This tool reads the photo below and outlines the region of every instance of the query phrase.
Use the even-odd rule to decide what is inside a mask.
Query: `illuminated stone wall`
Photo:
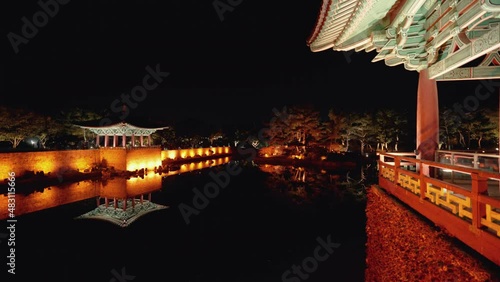
[[[108,167],[112,167],[116,170],[124,171],[127,167],[126,164],[126,160],[127,150],[123,148],[117,148],[119,147],[111,148],[113,147],[109,147],[105,148],[101,148],[99,149],[100,153],[100,161]]]
[[[38,172],[42,171],[46,174],[49,173],[58,173],[70,169],[75,169],[82,171],[89,169],[100,160],[99,157],[99,150],[65,150],[61,151],[53,151],[23,152],[0,153],[0,179],[4,179],[8,177],[8,172],[15,172],[17,177],[26,173],[26,171],[31,171]]]
[[[147,147],[145,148],[139,148],[127,150],[126,161],[126,170],[131,171],[139,170],[143,168],[152,169],[161,166],[162,162],[161,161],[161,153],[162,149],[159,147]]]
[[[108,167],[113,167],[117,170],[123,170],[134,171],[142,168],[153,169],[161,165],[163,160],[170,160],[195,159],[198,157],[214,157],[225,156],[230,153],[230,147],[197,148],[195,149],[163,150],[159,147],[147,147],[128,149],[108,147],[95,150],[73,150],[51,151],[0,153],[0,180],[8,178],[8,172],[15,172],[17,177],[22,175],[29,171],[49,173],[62,173],[70,169],[82,172],[93,167],[97,164],[101,164],[104,160]]]

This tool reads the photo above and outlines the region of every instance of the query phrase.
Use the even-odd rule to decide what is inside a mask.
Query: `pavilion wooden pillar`
[[[109,139],[107,134],[105,134],[104,137],[104,147],[108,147],[108,139]]]
[[[151,135],[148,135],[148,145],[150,148],[151,144]]]
[[[126,136],[127,135],[123,134],[122,139],[122,147],[124,147],[125,149],[126,145]]]
[[[439,142],[439,112],[438,97],[437,84],[435,79],[429,79],[427,69],[422,69],[419,74],[418,88],[417,93],[416,134],[416,143],[418,155],[417,158],[434,161]],[[425,175],[429,176],[429,170],[423,172]]]
[[[143,135],[140,135],[140,147],[143,147],[144,145],[144,140]]]
[[[113,134],[113,147],[116,147],[117,145],[117,137],[119,137],[115,134]]]
[[[100,145],[100,141],[99,143],[100,139],[100,138],[99,134],[96,134],[96,147],[97,149]]]

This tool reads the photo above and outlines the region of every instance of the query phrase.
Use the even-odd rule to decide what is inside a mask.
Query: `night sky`
[[[159,80],[147,80],[149,88],[131,110],[134,115],[171,122],[187,118],[195,118],[217,123],[232,123],[268,120],[274,110],[297,104],[311,103],[324,113],[330,108],[361,110],[384,106],[392,107],[403,106],[411,113],[415,111],[418,72],[404,70],[403,66],[390,67],[381,62],[370,62],[377,53],[324,51],[319,53],[312,53],[305,43],[312,31],[321,4],[320,0],[307,1],[193,0],[159,1],[150,0],[136,1],[101,0],[97,1],[61,1],[56,6],[45,7],[53,13],[46,18],[35,17],[39,22],[38,31],[25,30],[31,38],[22,35],[26,20],[33,24],[34,15],[41,15],[42,6],[35,1],[10,1],[4,23],[4,52],[7,56],[2,61],[2,104],[27,107],[39,111],[56,112],[63,108],[75,106],[115,110],[114,102],[124,94],[130,95],[135,86],[143,86],[145,76],[156,70]],[[461,101],[474,87],[465,88],[455,82],[438,84],[447,102]],[[17,34],[16,44],[12,44],[12,34]],[[221,8],[218,14],[215,4]],[[229,9],[222,11],[224,4]]]

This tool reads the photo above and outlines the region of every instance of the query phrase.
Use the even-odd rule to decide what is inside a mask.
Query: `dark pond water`
[[[153,203],[169,207],[145,214],[126,227],[103,220],[74,218],[97,208],[96,196],[18,216],[15,231],[15,275],[16,281],[156,281],[203,282],[286,281],[290,282],[309,281],[364,281],[365,259],[365,204],[362,195],[346,189],[343,184],[346,176],[324,171],[278,166],[253,166],[231,163],[196,171],[162,177],[157,187],[148,188]],[[5,240],[1,241],[2,259],[9,255]],[[112,188],[95,189],[95,193],[112,192]],[[128,189],[142,186],[138,183]],[[66,193],[59,197],[71,197]]]

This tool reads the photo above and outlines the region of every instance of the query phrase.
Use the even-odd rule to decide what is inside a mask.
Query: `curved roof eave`
[[[105,129],[120,128],[127,127],[132,129],[136,129],[155,130],[161,130],[169,128],[168,126],[162,127],[141,127],[137,126],[127,123],[123,122],[119,122],[119,123],[112,124],[101,126],[88,126],[75,124],[75,126],[88,129]]]
[[[74,124],[72,124],[81,128],[94,129],[102,129],[121,128],[126,127],[134,129],[141,129],[156,130],[160,130],[169,128],[169,126],[159,127],[142,127],[133,125],[129,123],[123,122],[116,122],[118,123],[104,125],[100,126],[88,125]]]
[[[334,50],[341,50],[343,51],[353,49],[367,43],[366,37],[370,38],[371,31],[378,29],[382,29],[387,25],[386,21],[387,13],[393,9],[398,0],[381,1],[383,0],[349,0],[345,1],[337,0],[324,0],[313,32],[307,42],[312,52],[317,52],[332,48]],[[363,35],[366,38],[360,39]]]
[[[333,47],[335,42],[342,34],[346,26],[349,22],[353,14],[356,10],[357,4],[360,0],[346,0],[342,1],[338,0],[323,0],[323,2],[314,29],[307,41],[307,44],[313,52],[317,52],[328,49]]]
[[[322,3],[321,7],[318,13],[317,20],[312,32],[307,40],[306,39],[308,47],[309,46],[314,42],[321,31],[324,23],[326,22],[326,18],[329,11],[332,0],[323,0]]]

